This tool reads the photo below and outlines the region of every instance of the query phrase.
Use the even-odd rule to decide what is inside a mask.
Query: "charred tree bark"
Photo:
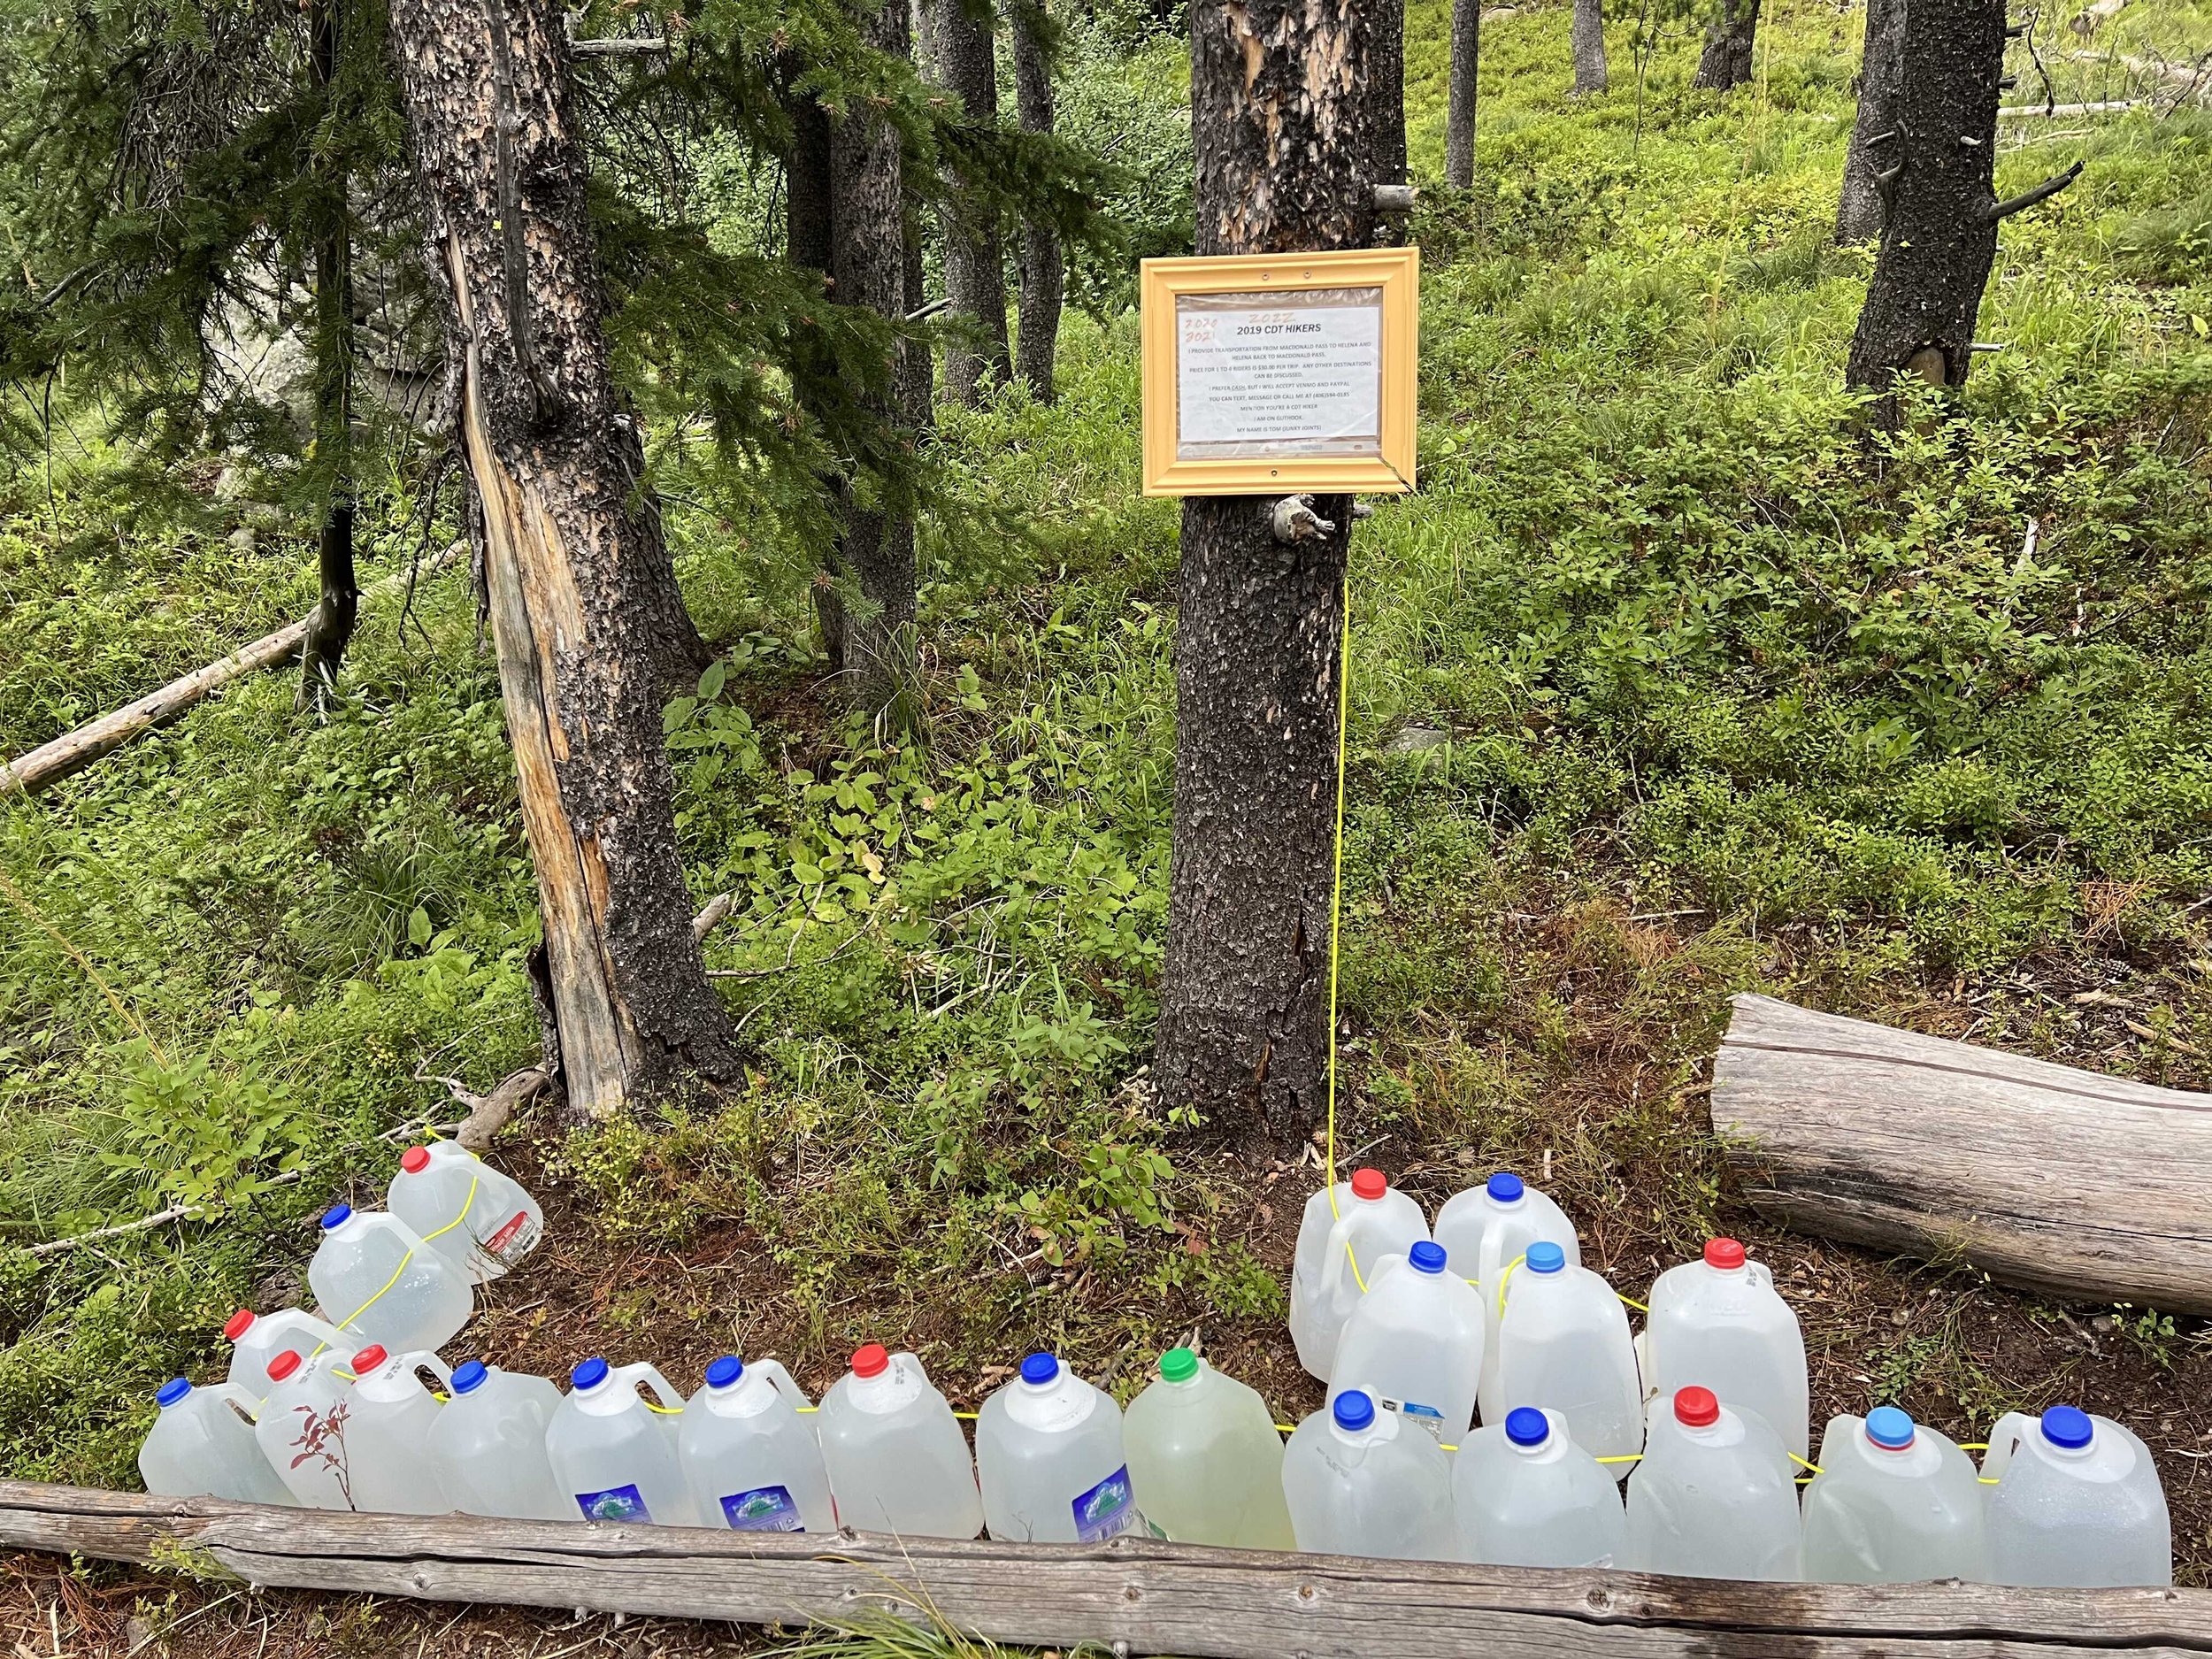
[[[956,329],[946,350],[946,378],[949,393],[964,404],[975,404],[985,385],[1010,378],[1001,231],[996,207],[979,204],[964,211],[949,208],[943,218],[947,293]],[[939,79],[961,101],[970,123],[995,127],[998,119],[994,32],[988,0],[934,0]]]
[[[1323,496],[1315,506],[1334,529],[1289,542],[1276,539],[1269,498],[1189,498],[1183,511],[1177,649],[1177,742],[1171,907],[1157,1041],[1158,1079],[1167,1104],[1196,1104],[1217,1133],[1252,1142],[1302,1136],[1322,1109],[1327,1058],[1326,976],[1343,580],[1351,501]],[[1353,0],[1195,0],[1191,10],[1197,251],[1219,254],[1364,247],[1375,233],[1368,12]]]
[[[1571,27],[1571,45],[1574,65],[1574,94],[1584,95],[1605,92],[1609,86],[1609,74],[1603,30],[1603,0],[1574,0]]]
[[[1016,371],[1038,401],[1049,404],[1055,397],[1054,373],[1065,278],[1060,241],[1049,226],[1033,218],[1024,221],[1018,264],[1019,285]],[[1012,40],[1018,121],[1024,130],[1048,134],[1056,129],[1050,20],[1041,0],[1016,0],[1012,13]]]
[[[1447,137],[1446,179],[1450,188],[1463,189],[1472,185],[1474,162],[1481,0],[1453,0]]]
[[[1371,139],[1373,178],[1376,184],[1404,184],[1409,178],[1404,88],[1405,0],[1370,0],[1368,60],[1372,101]],[[1379,219],[1375,234],[1379,240],[1394,242],[1401,239],[1392,222]]]
[[[1878,176],[1901,155],[1895,121],[1901,69],[1901,50],[1906,0],[1868,0],[1857,108],[1840,187],[1835,235],[1838,243],[1849,244],[1869,240],[1879,234],[1885,212]]]
[[[342,172],[326,183],[325,228],[316,243],[314,349],[316,457],[327,469],[322,521],[318,539],[318,601],[302,648],[302,677],[296,706],[302,706],[334,683],[357,621],[359,591],[354,556],[355,488],[352,463],[352,397],[354,359],[352,257],[347,181]],[[311,86],[326,96],[335,75],[341,42],[342,15],[337,0],[318,0],[310,15],[309,79]]]
[[[1720,0],[1721,12],[1709,27],[1693,84],[1699,88],[1725,91],[1749,81],[1754,74],[1754,54],[1760,0]]]
[[[605,1117],[697,1079],[734,1075],[735,1058],[725,1011],[704,975],[673,828],[672,772],[661,733],[661,675],[672,615],[684,614],[657,516],[645,502],[640,435],[612,386],[603,326],[604,303],[586,203],[586,171],[567,92],[561,12],[550,0],[396,0],[389,13],[393,53],[418,173],[427,251],[449,350],[461,373],[458,442],[480,511],[489,611],[523,818],[538,878],[556,1050],[547,1053],[575,1117]]]

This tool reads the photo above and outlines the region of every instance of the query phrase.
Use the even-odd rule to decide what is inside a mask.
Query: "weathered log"
[[[1433,1659],[1479,1653],[1489,1659],[1665,1659],[1724,1653],[1859,1659],[1869,1654],[2011,1659],[2085,1649],[2166,1655],[2212,1653],[2212,1592],[2193,1589],[2036,1590],[1955,1583],[1864,1586],[1724,1583],[1597,1571],[1548,1571],[1251,1552],[1122,1539],[1085,1547],[795,1534],[319,1512],[0,1481],[0,1545],[137,1563],[194,1561],[256,1585],[769,1624],[851,1618],[874,1609],[942,1623],[1002,1642],[1064,1646],[1084,1640],[1125,1652],[1245,1659]]]
[[[2003,1282],[2084,1300],[2138,1302],[2174,1312],[2212,1313],[2212,1095],[2174,1090],[1803,1009],[1748,994],[1739,996],[1716,1062],[1709,1111],[1755,1207],[1788,1227],[1941,1261],[1963,1260]]]

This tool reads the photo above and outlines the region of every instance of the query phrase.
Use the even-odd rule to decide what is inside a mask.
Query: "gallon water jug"
[[[268,1391],[261,1404],[255,1429],[256,1440],[265,1458],[301,1506],[333,1509],[354,1509],[352,1463],[348,1432],[352,1407],[344,1356],[333,1348],[307,1359],[289,1348],[279,1354],[268,1367]]]
[[[1514,1173],[1501,1171],[1491,1175],[1484,1185],[1455,1194],[1439,1212],[1433,1232],[1434,1240],[1446,1250],[1454,1272],[1473,1280],[1484,1294],[1486,1336],[1482,1376],[1484,1398],[1494,1392],[1502,1309],[1501,1281],[1508,1265],[1522,1257],[1531,1244],[1546,1240],[1559,1245],[1569,1265],[1580,1266],[1579,1245],[1575,1228],[1558,1205],[1545,1194],[1529,1187]]]
[[[682,1397],[647,1363],[611,1369],[603,1358],[593,1356],[573,1368],[570,1391],[555,1411],[547,1429],[547,1457],[560,1487],[585,1520],[693,1526],[701,1523],[682,1474],[676,1446]],[[651,1389],[658,1410],[648,1403],[640,1388]]]
[[[556,1479],[546,1450],[547,1429],[562,1400],[557,1386],[543,1377],[507,1372],[471,1359],[453,1370],[449,1399],[429,1429],[426,1454],[439,1465],[439,1477],[454,1508],[472,1515],[551,1521],[576,1520],[577,1506]]]
[[[837,1517],[820,1448],[808,1419],[797,1414],[810,1402],[783,1365],[771,1359],[747,1363],[733,1356],[720,1356],[708,1367],[704,1386],[687,1402],[679,1435],[679,1454],[695,1506],[709,1525],[726,1525],[733,1530],[829,1532],[837,1530]]]
[[[1714,1578],[1787,1581],[1801,1578],[1800,1516],[1793,1468],[1777,1432],[1755,1414],[1722,1405],[1709,1390],[1693,1386],[1658,1401],[1652,1417],[1648,1444],[1629,1483],[1626,1503],[1628,1537],[1626,1565],[1633,1570]]]
[[[428,1442],[442,1409],[441,1399],[423,1382],[424,1372],[435,1378],[442,1392],[450,1392],[451,1373],[439,1356],[426,1351],[391,1355],[381,1345],[373,1345],[354,1356],[349,1365],[355,1375],[347,1433],[352,1464],[351,1494],[356,1509],[396,1514],[443,1514],[456,1507],[442,1483],[436,1460],[426,1454]]]
[[[985,1524],[973,1463],[952,1408],[929,1382],[918,1359],[910,1352],[889,1356],[880,1345],[868,1344],[854,1353],[850,1369],[824,1396],[815,1424],[841,1520],[859,1530],[915,1536],[973,1539]]]
[[[2168,1507],[2150,1450],[2134,1433],[2110,1419],[2060,1405],[2046,1411],[2039,1421],[2021,1413],[2006,1414],[1993,1429],[1981,1469],[1998,1483],[1986,1491],[1992,1576],[1995,1582],[2028,1586],[2163,1586],[2172,1584],[2171,1531]]]
[[[1952,1578],[1985,1583],[1991,1576],[1983,1494],[1971,1459],[1946,1436],[1916,1423],[1898,1408],[1883,1406],[1864,1417],[1838,1416],[1828,1423],[1817,1459],[1821,1471],[1802,1493],[1804,1576],[1811,1582],[1881,1584]]]
[[[266,1394],[269,1364],[278,1354],[290,1348],[305,1357],[325,1349],[348,1353],[358,1345],[326,1321],[292,1307],[261,1316],[242,1308],[224,1325],[224,1336],[234,1345],[227,1380],[246,1390],[257,1402]]]
[[[1574,1443],[1595,1457],[1631,1456],[1643,1448],[1643,1398],[1624,1307],[1601,1275],[1567,1262],[1563,1248],[1546,1240],[1530,1245],[1521,1265],[1506,1278],[1506,1308],[1499,1326],[1500,1351],[1496,1379],[1481,1402],[1485,1422],[1499,1423],[1511,1406],[1529,1405],[1560,1414]],[[1608,1464],[1624,1476],[1628,1464]]]
[[[1503,1424],[1475,1430],[1461,1445],[1453,1463],[1453,1494],[1462,1559],[1501,1565],[1569,1568],[1618,1566],[1625,1555],[1625,1517],[1620,1488],[1614,1477],[1573,1441],[1558,1415],[1524,1406],[1509,1410]]]
[[[1018,1378],[987,1398],[976,1424],[976,1464],[988,1536],[1002,1541],[1091,1543],[1147,1528],[1124,1453],[1120,1409],[1111,1398],[1076,1375],[1049,1353],[1033,1353],[1023,1361]]]
[[[1283,1443],[1264,1402],[1256,1391],[1209,1365],[1186,1347],[1162,1355],[1158,1379],[1136,1396],[1125,1413],[1123,1437],[1130,1471],[1148,1522],[1172,1540],[1285,1551],[1295,1548],[1282,1483]]]
[[[1290,1327],[1301,1363],[1310,1374],[1325,1382],[1331,1374],[1337,1340],[1345,1319],[1363,1294],[1363,1283],[1386,1256],[1405,1256],[1413,1243],[1429,1238],[1426,1222],[1417,1203],[1390,1187],[1380,1171],[1363,1167],[1348,1180],[1313,1194],[1305,1205],[1294,1256],[1289,1308]]]
[[[1747,1261],[1744,1247],[1733,1239],[1715,1238],[1705,1244],[1701,1260],[1679,1264],[1660,1275],[1650,1292],[1643,1350],[1643,1380],[1648,1395],[1672,1394],[1691,1385],[1709,1388],[1725,1404],[1755,1409],[1781,1435],[1785,1448],[1801,1460],[1809,1455],[1809,1386],[1803,1339],[1797,1317],[1773,1286],[1771,1271],[1763,1263]]]
[[[467,1278],[403,1223],[383,1212],[357,1212],[340,1203],[321,1218],[322,1238],[309,1267],[309,1281],[328,1318],[342,1329],[396,1353],[438,1349],[462,1328],[473,1309],[472,1293]]]
[[[1429,1433],[1406,1425],[1395,1413],[1377,1410],[1369,1394],[1355,1387],[1338,1394],[1332,1404],[1302,1421],[1285,1448],[1282,1479],[1297,1545],[1301,1550],[1384,1558],[1443,1561],[1455,1558],[1457,1543],[1451,1502],[1450,1459]]]
[[[536,1246],[542,1233],[542,1210],[520,1185],[453,1141],[442,1140],[407,1150],[388,1190],[388,1210],[421,1236],[475,1284],[499,1277]]]
[[[260,1402],[254,1393],[230,1382],[196,1389],[180,1377],[165,1385],[156,1395],[159,1413],[138,1455],[138,1466],[148,1493],[176,1496],[207,1495],[240,1502],[290,1506],[297,1502],[264,1455],[257,1440],[254,1417]]]
[[[1445,1248],[1424,1240],[1414,1243],[1407,1258],[1386,1257],[1378,1264],[1367,1294],[1354,1306],[1340,1337],[1331,1376],[1331,1398],[1349,1386],[1362,1387],[1388,1409],[1394,1408],[1446,1444],[1456,1444],[1468,1432],[1473,1417],[1485,1345],[1485,1324],[1481,1294],[1449,1268]]]

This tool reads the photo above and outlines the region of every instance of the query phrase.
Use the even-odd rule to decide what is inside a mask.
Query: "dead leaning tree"
[[[2126,1301],[2177,1312],[2212,1314],[2212,1098],[1796,1008],[1762,995],[1740,995],[1716,1061],[1709,1113],[1752,1204],[1792,1229],[1941,1261],[1963,1260],[2000,1280],[2081,1301]]]

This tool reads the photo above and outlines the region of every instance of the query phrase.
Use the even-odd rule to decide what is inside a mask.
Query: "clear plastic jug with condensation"
[[[682,1398],[649,1363],[611,1368],[603,1357],[592,1356],[573,1368],[569,1392],[547,1426],[547,1454],[555,1477],[583,1520],[695,1526],[702,1523],[681,1470],[677,1447]]]
[[[473,1283],[485,1282],[503,1275],[539,1243],[543,1229],[542,1209],[519,1184],[452,1140],[440,1140],[408,1149],[388,1191],[388,1210],[442,1254]]]
[[[356,1509],[394,1514],[443,1514],[456,1507],[442,1482],[438,1460],[426,1454],[429,1442],[451,1385],[451,1372],[437,1355],[425,1351],[392,1355],[380,1345],[373,1345],[354,1356],[349,1365],[355,1375],[347,1433],[352,1463],[352,1497]],[[434,1377],[440,1390],[434,1394],[422,1378]]]
[[[1486,1337],[1481,1293],[1449,1266],[1446,1249],[1426,1240],[1414,1242],[1408,1257],[1386,1257],[1377,1264],[1367,1294],[1356,1303],[1340,1333],[1332,1371],[1331,1398],[1344,1386],[1358,1386],[1449,1445],[1467,1435],[1473,1418]]]
[[[321,1238],[308,1271],[310,1283],[328,1322],[359,1339],[359,1345],[379,1343],[391,1352],[436,1351],[459,1332],[473,1310],[473,1293],[467,1277],[403,1222],[385,1212],[358,1212],[343,1204],[334,1206],[320,1219]]]
[[[553,1521],[578,1520],[578,1507],[555,1478],[546,1450],[547,1429],[562,1400],[559,1389],[549,1378],[505,1371],[472,1359],[453,1370],[449,1399],[429,1430],[426,1451],[440,1465],[440,1477],[455,1509],[472,1515]]]
[[[1504,1423],[1477,1429],[1460,1446],[1453,1467],[1454,1504],[1463,1560],[1501,1565],[1569,1568],[1619,1567],[1625,1554],[1625,1517],[1620,1488],[1614,1476],[1572,1441],[1562,1417],[1525,1405],[1509,1411]]]
[[[1380,1171],[1362,1167],[1349,1179],[1311,1195],[1304,1209],[1296,1246],[1289,1298],[1289,1324],[1300,1362],[1311,1375],[1325,1382],[1330,1376],[1341,1325],[1363,1293],[1362,1283],[1385,1256],[1405,1256],[1414,1243],[1429,1238],[1425,1217],[1413,1199],[1392,1188]]]
[[[1457,1538],[1452,1509],[1450,1459],[1431,1434],[1405,1424],[1395,1413],[1379,1410],[1366,1392],[1352,1387],[1299,1424],[1286,1449],[1282,1471],[1286,1494],[1298,1548],[1306,1551],[1395,1559],[1447,1561],[1456,1557]]]
[[[1146,1519],[1172,1540],[1256,1549],[1286,1550],[1295,1548],[1281,1478],[1284,1446],[1266,1404],[1256,1391],[1209,1365],[1188,1348],[1177,1348],[1161,1356],[1158,1379],[1136,1396],[1125,1413],[1123,1435],[1131,1476],[1142,1497]]]
[[[1660,1400],[1654,1409],[1647,1448],[1629,1482],[1626,1501],[1628,1541],[1626,1566],[1633,1570],[1701,1578],[1789,1582],[1801,1578],[1801,1529],[1793,1468],[1777,1432],[1755,1413],[1722,1404],[1709,1390],[1693,1386]]]
[[[1817,1473],[1802,1494],[1804,1576],[1810,1582],[1877,1584],[1947,1579],[1986,1583],[1990,1575],[1985,1498],[1971,1459],[1946,1436],[1920,1425],[1895,1407],[1883,1406],[1861,1417],[1847,1415],[1831,1418],[1822,1440]]]
[[[1433,1229],[1433,1240],[1447,1251],[1454,1272],[1473,1280],[1484,1295],[1486,1332],[1482,1380],[1486,1397],[1494,1391],[1502,1310],[1501,1281],[1508,1265],[1523,1257],[1531,1244],[1545,1240],[1559,1246],[1571,1267],[1582,1264],[1576,1229],[1556,1202],[1509,1171],[1492,1174],[1482,1186],[1458,1192],[1440,1210]]]
[[[351,1412],[350,1379],[344,1355],[327,1348],[309,1359],[288,1348],[277,1355],[269,1364],[267,1390],[256,1421],[255,1438],[265,1457],[300,1506],[332,1509],[357,1509],[353,1494],[354,1469],[347,1431]]]
[[[825,1394],[815,1424],[841,1522],[861,1531],[971,1540],[983,1528],[984,1517],[969,1447],[948,1402],[930,1383],[919,1361],[912,1353],[887,1354],[880,1345],[868,1344],[854,1353],[850,1370]]]
[[[811,1403],[784,1366],[772,1359],[745,1363],[734,1356],[721,1356],[708,1366],[704,1385],[687,1402],[679,1436],[679,1454],[695,1507],[709,1525],[723,1525],[738,1531],[833,1532],[837,1518],[823,1456],[810,1419],[799,1414]]]
[[[2021,1413],[2007,1413],[1993,1429],[1981,1470],[1997,1482],[1986,1490],[1993,1580],[2023,1586],[2169,1586],[2173,1578],[2170,1517],[2153,1457],[2142,1440],[2121,1424],[2059,1405],[2036,1419]]]
[[[976,1425],[976,1463],[987,1529],[993,1540],[1023,1542],[1096,1543],[1126,1532],[1145,1532],[1146,1522],[1124,1451],[1121,1411],[1112,1398],[1063,1366],[1054,1354],[1040,1352],[1025,1356],[1018,1377],[986,1399]]]
[[[1505,1278],[1506,1307],[1499,1325],[1500,1351],[1496,1379],[1481,1402],[1484,1421],[1499,1423],[1511,1408],[1525,1404],[1560,1414],[1573,1440],[1594,1457],[1630,1456],[1642,1450],[1644,1429],[1643,1397],[1625,1309],[1601,1275],[1567,1263],[1563,1248],[1547,1240],[1530,1245],[1520,1266]],[[1624,1475],[1626,1464],[1608,1464]]]
[[[148,1493],[166,1495],[207,1495],[240,1502],[292,1506],[297,1502],[263,1453],[256,1439],[254,1414],[259,1404],[258,1395],[230,1381],[196,1389],[181,1377],[166,1383],[155,1395],[159,1413],[138,1454],[138,1466]]]
[[[1797,1317],[1774,1286],[1772,1273],[1763,1263],[1748,1261],[1743,1245],[1731,1238],[1714,1238],[1704,1245],[1701,1259],[1680,1264],[1661,1274],[1650,1291],[1642,1352],[1647,1395],[1671,1394],[1694,1385],[1711,1389],[1724,1403],[1755,1409],[1781,1435],[1786,1449],[1801,1460],[1809,1453],[1809,1396],[1804,1342]]]

